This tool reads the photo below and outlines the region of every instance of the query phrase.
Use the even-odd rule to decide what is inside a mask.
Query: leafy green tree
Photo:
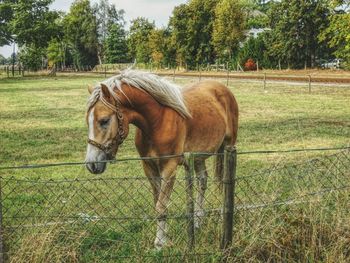
[[[329,47],[333,49],[333,54],[338,58],[342,58],[347,64],[350,69],[350,10],[340,8],[343,6],[350,6],[350,1],[348,0],[346,1],[335,1],[333,4],[333,9],[331,14],[329,27],[325,28],[319,35],[319,40],[322,42],[326,41]]]
[[[238,62],[242,67],[248,59],[252,59],[255,61],[254,62],[258,63],[259,68],[268,68],[275,67],[279,63],[273,57],[269,56],[268,52],[267,51],[268,49],[267,40],[269,37],[269,32],[263,32],[265,33],[261,33],[255,38],[256,37],[251,37],[246,41],[245,41],[243,46],[239,51],[237,57]]]
[[[212,42],[213,27],[213,23],[215,16],[215,9],[217,2],[216,0],[192,0],[187,4],[183,4],[174,8],[172,16],[170,20],[169,27],[171,34],[171,42],[176,52],[176,56],[178,63],[182,64],[184,62],[191,68],[195,68],[197,64],[210,63],[214,61],[214,50]]]
[[[125,26],[124,15],[124,10],[118,10],[114,4],[110,4],[108,0],[100,0],[99,4],[95,4],[94,8],[96,15],[97,19],[98,37],[98,55],[100,63],[104,63],[108,61],[114,61],[116,58],[108,58],[105,52],[106,52],[105,48],[106,42],[111,43],[111,33],[114,37],[119,36],[122,38],[117,40],[120,44],[122,40],[125,42],[125,37],[126,35],[124,27]],[[111,54],[111,50],[108,50],[109,54]],[[117,24],[116,26],[112,26],[113,24]]]
[[[51,39],[59,34],[58,27],[56,21],[59,17],[59,14],[55,11],[50,11],[49,6],[54,0],[17,0],[13,5],[13,17],[10,23],[12,31],[16,36],[16,42],[21,46],[34,46],[38,48],[46,48],[48,44]]]
[[[148,63],[151,59],[151,52],[149,46],[149,35],[155,27],[154,23],[148,21],[148,19],[141,17],[131,20],[131,24],[128,42],[129,54],[131,58],[135,58],[139,63]]]
[[[94,11],[91,6],[89,0],[76,0],[71,6],[68,14],[64,17],[63,26],[64,24],[65,41],[69,44],[68,47],[72,55],[73,59],[73,64],[78,67],[83,66],[95,66],[98,60],[97,53],[98,45],[97,22],[96,16]]]
[[[11,30],[10,26],[10,22],[13,16],[13,6],[14,0],[4,0],[0,1],[0,46],[1,46],[9,44],[12,40]]]
[[[0,53],[0,65],[5,65],[7,63],[7,59],[2,55]]]
[[[175,57],[175,50],[172,48],[171,43],[170,34],[168,30],[164,29],[153,29],[150,34],[149,37],[149,47],[151,51],[151,55],[152,61],[157,67],[161,66],[163,64],[174,64],[173,61]]]
[[[58,67],[59,66],[64,67],[65,63],[65,43],[56,39],[52,39],[49,43],[47,50],[47,54],[48,62],[49,66],[54,66]]]
[[[187,32],[188,36],[187,41],[188,41],[186,46],[187,52],[186,63],[193,67],[196,63],[200,64],[207,63],[212,63],[215,57],[214,54],[214,48],[212,44],[213,25],[215,18],[215,12],[217,1],[215,0],[193,0],[189,2],[189,10],[190,18],[188,24],[188,28]]]
[[[245,26],[245,15],[243,10],[243,6],[241,2],[234,0],[221,0],[216,7],[215,12],[215,18],[213,34],[213,44],[217,55],[222,58],[227,58],[231,60],[233,53],[237,51],[239,47],[239,43],[245,38],[244,32]]]
[[[126,36],[124,14],[124,10],[117,10],[115,5],[110,5],[108,9],[107,28],[106,37],[104,42],[103,49],[105,53],[104,56],[104,60],[108,63],[124,63],[128,61],[128,48]]]
[[[328,51],[324,43],[319,43],[318,36],[322,30],[328,26],[329,10],[327,4],[327,0],[321,0],[317,1],[311,0],[283,0],[280,2],[276,2],[269,12],[271,32],[271,42],[269,46],[269,51],[271,55],[276,57],[289,66],[296,68],[300,68],[305,65],[313,67],[316,59],[321,57]]]
[[[28,68],[35,71],[41,69],[43,65],[43,60],[45,57],[45,49],[36,47],[34,44],[28,46],[26,45],[22,47],[20,52],[19,55],[19,59],[24,67]]]
[[[186,57],[190,56],[188,49],[187,50],[188,45],[188,41],[187,37],[188,33],[188,26],[190,18],[190,12],[188,4],[182,4],[175,7],[170,18],[169,23],[169,30],[171,34],[170,44],[173,50],[175,50],[176,62],[181,66],[186,61]]]
[[[126,34],[124,29],[120,24],[116,23],[111,23],[108,27],[107,36],[105,40],[104,48],[105,52],[105,61],[108,63],[124,63],[128,61],[128,50],[126,38]]]

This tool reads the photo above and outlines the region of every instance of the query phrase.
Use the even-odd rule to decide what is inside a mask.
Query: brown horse
[[[156,157],[168,155],[180,155],[185,152],[206,152],[210,153],[223,152],[225,145],[234,145],[237,137],[238,121],[238,105],[233,95],[227,87],[215,81],[205,81],[183,89],[152,74],[133,70],[128,70],[103,82],[95,88],[89,88],[91,95],[88,105],[87,118],[89,129],[89,135],[86,159],[88,170],[95,174],[104,172],[106,165],[103,161],[114,158],[119,146],[128,135],[129,124],[134,124],[137,128],[135,140],[136,147],[141,157]],[[168,201],[174,185],[176,167],[185,163],[182,157],[173,158],[155,159],[142,161],[144,171],[152,186],[157,215],[157,231],[154,244],[159,250],[167,243],[166,230],[166,218]],[[198,180],[198,193],[195,211],[195,225],[199,226],[200,220],[204,213],[204,195],[207,183],[207,172],[205,166],[205,157],[195,161],[195,169]],[[216,160],[216,175],[218,179],[222,178],[223,157],[219,154]]]

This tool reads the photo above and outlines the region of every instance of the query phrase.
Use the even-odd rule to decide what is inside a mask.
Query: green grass
[[[12,262],[28,262],[97,261],[114,262],[123,258],[125,262],[130,262],[130,256],[149,256],[136,258],[141,262],[179,262],[196,260],[189,257],[166,258],[161,255],[179,255],[186,251],[186,220],[169,219],[169,234],[174,245],[159,253],[155,252],[152,247],[155,230],[154,221],[127,220],[121,221],[115,219],[121,217],[152,218],[154,214],[150,188],[145,178],[139,161],[112,164],[103,176],[92,176],[83,166],[46,168],[26,170],[0,170],[2,176],[4,225],[20,226],[16,231],[7,233],[9,250]],[[62,76],[54,78],[34,78],[0,79],[0,166],[46,163],[82,161],[85,157],[87,130],[85,119],[85,104],[88,97],[87,85],[101,81],[101,77]],[[237,99],[240,109],[240,122],[237,146],[239,151],[277,149],[331,147],[348,145],[350,136],[350,87],[315,86],[309,95],[307,85],[269,83],[265,92],[260,82],[231,81],[230,87]],[[350,240],[349,224],[341,221],[349,216],[346,209],[349,193],[332,193],[315,205],[304,204],[293,208],[285,207],[271,208],[242,212],[236,219],[235,244],[231,251],[237,260],[272,261],[331,261],[338,258],[345,261],[347,255],[343,245]],[[328,181],[348,183],[348,168],[342,166],[343,158],[328,165],[311,166],[300,166],[287,173],[286,169],[263,173],[259,176],[238,181],[237,204],[258,204],[265,201],[283,200],[334,185]],[[250,176],[273,166],[279,167],[302,163],[311,158],[328,153],[307,153],[239,156],[237,177]],[[213,216],[207,218],[202,229],[196,235],[198,253],[215,252],[211,255],[200,258],[201,262],[215,262],[221,259],[218,247],[220,240],[221,218]],[[186,201],[183,173],[180,169],[170,208],[170,216],[185,212]],[[221,197],[211,179],[207,195],[209,209],[220,207]],[[133,144],[133,130],[119,151],[118,157],[138,156]],[[73,224],[30,228],[22,226],[73,219]],[[97,216],[104,219],[97,222],[85,220],[81,213],[90,217]],[[140,180],[121,180],[120,177],[138,177]],[[180,79],[178,83],[182,85],[188,84],[192,81]],[[208,161],[210,175],[213,170],[213,163]],[[323,251],[318,250],[316,242],[321,243]]]

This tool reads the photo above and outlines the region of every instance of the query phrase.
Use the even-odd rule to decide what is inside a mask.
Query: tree
[[[16,36],[16,42],[21,46],[34,46],[38,48],[46,48],[50,40],[55,37],[60,33],[57,26],[56,21],[59,17],[58,13],[54,11],[49,11],[49,6],[54,0],[18,0],[12,5],[13,9],[13,17],[10,23],[12,31]]]
[[[5,65],[7,63],[7,59],[3,56],[0,54],[0,65]]]
[[[192,0],[189,4],[189,11],[190,17],[188,25],[188,40],[186,48],[187,52],[186,63],[193,67],[196,63],[201,64],[206,63],[210,63],[214,62],[214,49],[212,43],[213,25],[215,18],[215,12],[217,1],[215,0]]]
[[[73,61],[74,65],[78,67],[83,66],[95,66],[97,63],[97,50],[98,46],[97,23],[96,16],[91,6],[89,0],[76,0],[71,6],[68,14],[64,18],[63,24],[64,24],[65,39],[69,45],[68,47],[73,57]]]
[[[164,63],[168,63],[167,59],[168,53],[171,51],[169,49],[170,37],[165,29],[153,29],[150,34],[149,37],[149,46],[151,53],[151,57],[152,61],[157,67],[162,65]]]
[[[335,2],[333,6],[332,14],[331,14],[329,27],[325,28],[319,35],[319,41],[323,42],[327,42],[328,46],[333,49],[333,54],[338,58],[344,59],[347,63],[347,67],[350,67],[350,9],[343,9],[340,7],[350,6],[350,1],[343,1]]]
[[[319,33],[328,26],[329,10],[326,0],[321,0],[317,1],[311,0],[283,0],[280,2],[276,2],[269,12],[271,32],[271,42],[269,46],[270,55],[274,56],[283,61],[291,67],[298,68],[305,66],[313,67],[316,59],[321,57],[328,51],[324,43],[319,43],[318,38]]]
[[[126,39],[126,34],[124,29],[120,24],[112,23],[108,26],[107,36],[104,43],[105,57],[106,64],[107,63],[124,63],[128,61],[128,49]]]
[[[214,49],[212,44],[213,24],[215,13],[215,9],[217,2],[216,0],[192,0],[187,4],[183,4],[174,8],[172,16],[170,20],[169,27],[171,34],[171,42],[176,51],[177,60],[181,65],[184,61],[190,68],[195,68],[197,64],[210,63],[214,61]]]
[[[249,59],[253,59],[254,61],[258,63],[259,68],[270,68],[277,65],[278,61],[276,61],[273,57],[269,56],[268,51],[267,53],[268,48],[268,44],[267,38],[268,40],[270,36],[269,32],[264,32],[266,33],[260,33],[256,38],[252,37],[251,37],[246,41],[245,41],[243,46],[239,51],[237,58],[238,64],[239,62],[242,66]]]
[[[187,57],[189,57],[188,42],[187,36],[188,32],[188,26],[190,18],[190,12],[189,8],[187,4],[182,4],[175,7],[170,18],[169,23],[169,30],[171,33],[171,40],[170,44],[175,51],[176,61],[181,66],[185,62]]]
[[[26,45],[22,47],[20,52],[19,55],[19,59],[24,67],[28,68],[35,71],[41,69],[43,66],[43,59],[45,56],[45,49],[36,47],[33,43],[32,45]]]
[[[135,58],[139,63],[148,63],[151,58],[151,52],[149,48],[149,35],[155,27],[155,24],[148,21],[148,19],[141,17],[131,20],[131,24],[128,42],[129,54],[131,58]]]
[[[222,58],[227,58],[231,60],[233,53],[237,51],[239,47],[239,43],[244,39],[245,17],[243,10],[243,5],[239,1],[233,0],[221,0],[216,7],[215,12],[215,18],[213,34],[213,45],[218,56]]]
[[[124,28],[125,24],[124,17],[124,10],[117,10],[115,5],[109,3],[109,0],[100,0],[99,4],[95,4],[94,8],[96,15],[97,19],[98,45],[98,52],[99,62],[102,63],[113,60],[115,59],[107,58],[105,52],[105,48],[107,37],[110,44],[111,37],[110,34],[112,33],[114,37],[118,35],[123,37],[124,39],[126,34]],[[121,38],[116,41],[121,42]],[[112,26],[113,24],[117,24],[116,26]],[[119,29],[119,33],[115,32]],[[110,55],[111,50],[109,50]]]
[[[6,45],[12,42],[12,38],[10,24],[10,22],[13,16],[13,5],[14,1],[12,0],[4,0],[0,2],[0,46]]]
[[[60,66],[64,67],[65,61],[65,44],[57,39],[52,39],[49,43],[47,50],[47,54],[48,62],[49,66]]]

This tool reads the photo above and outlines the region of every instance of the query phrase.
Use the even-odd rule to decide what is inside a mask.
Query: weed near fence
[[[223,196],[214,180],[209,177],[208,188],[205,197],[205,216],[201,228],[194,230],[194,236],[189,235],[192,232],[190,206],[196,207],[196,194],[198,190],[195,175],[190,181],[183,171],[179,172],[169,208],[168,220],[169,224],[169,235],[172,245],[159,252],[153,250],[156,217],[149,183],[140,170],[134,170],[132,175],[126,168],[119,174],[108,178],[88,176],[53,179],[41,179],[32,175],[27,177],[5,176],[1,177],[3,239],[9,260],[14,262],[37,261],[44,258],[56,261],[92,260],[97,261],[119,260],[147,262],[162,261],[177,262],[188,260],[200,259],[205,262],[218,261],[224,255],[233,260],[304,260],[311,256],[317,261],[332,256],[347,259],[349,255],[346,246],[350,240],[349,212],[348,208],[350,180],[350,152],[348,148],[299,163],[285,163],[268,168],[249,172],[249,153],[238,155],[237,175],[235,179],[233,244],[227,248],[225,255],[219,248],[222,237]],[[138,166],[139,160],[128,161],[131,167]],[[214,168],[211,164],[208,170],[211,174]],[[53,166],[40,169],[53,169]],[[189,191],[191,185],[193,192]]]

